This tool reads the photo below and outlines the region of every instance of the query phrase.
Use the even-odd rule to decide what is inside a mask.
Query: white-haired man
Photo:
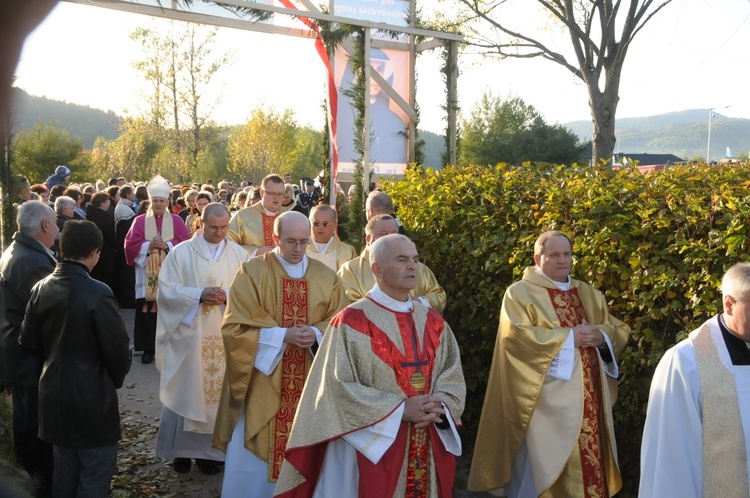
[[[371,268],[369,253],[370,246],[379,238],[386,235],[398,233],[398,227],[394,218],[389,215],[377,215],[369,219],[365,228],[367,245],[359,256],[343,264],[339,269],[337,273],[343,284],[350,301],[354,302],[364,297],[374,286],[376,280]],[[418,266],[418,272],[416,284],[411,293],[412,297],[420,300],[442,313],[446,305],[446,292],[438,283],[433,273],[427,266],[420,262]]]
[[[685,339],[665,353],[656,369],[652,382],[642,443],[640,497],[645,498],[672,496],[684,498],[749,496],[748,476],[750,469],[750,356],[750,262],[733,265],[725,274],[721,284],[723,312],[708,320]]]
[[[54,211],[42,201],[27,201],[19,207],[17,217],[18,230],[13,236],[13,241],[0,258],[0,386],[12,389],[14,449],[19,462],[28,473],[40,477],[42,495],[49,493],[52,479],[52,446],[39,439],[38,404],[38,385],[43,363],[36,357],[21,349],[18,340],[26,307],[35,284],[52,273],[57,262],[50,249],[54,244],[59,231]]]
[[[415,287],[419,270],[418,254],[414,244],[405,236],[393,234],[378,239],[371,248],[371,264],[377,283],[366,296],[338,314],[329,325],[305,386],[287,449],[286,458],[275,496],[299,498],[317,496],[412,496],[446,498],[452,496],[456,465],[454,455],[461,455],[460,440],[456,431],[464,405],[466,391],[457,342],[449,326],[437,311],[411,298],[410,292]]]
[[[320,261],[336,272],[344,263],[357,257],[356,251],[352,246],[341,241],[337,234],[338,220],[337,212],[331,206],[320,204],[311,209],[309,217],[312,227],[312,237],[307,250],[307,256]]]
[[[274,250],[243,264],[232,283],[222,328],[226,357],[226,368],[213,441],[214,446],[227,452],[222,495],[228,498],[270,498],[273,494],[298,400],[313,358],[311,351],[318,342],[330,319],[347,304],[346,295],[335,273],[320,262],[308,258],[305,253],[310,237],[310,223],[302,213],[288,211],[277,216],[274,223]]]
[[[190,471],[192,457],[204,474],[211,475],[218,473],[225,454],[211,446],[225,366],[221,326],[230,284],[242,263],[249,259],[247,252],[239,245],[226,239],[230,216],[226,207],[220,203],[210,203],[202,210],[201,227],[189,241],[174,248],[166,258],[159,274],[159,290],[157,298],[156,365],[161,373],[159,397],[163,405],[156,446],[157,456],[164,458],[174,458],[173,467],[176,472],[183,473]]]
[[[135,218],[125,238],[124,246],[127,264],[135,267],[135,299],[134,347],[136,351],[143,351],[142,363],[148,364],[154,361],[157,308],[156,301],[158,286],[158,277],[161,266],[169,251],[178,244],[190,238],[185,224],[180,217],[169,212],[170,184],[161,175],[157,175],[146,186],[150,202],[147,212]]]

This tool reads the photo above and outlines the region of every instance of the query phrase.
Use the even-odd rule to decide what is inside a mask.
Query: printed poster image
[[[370,160],[373,175],[403,175],[406,167],[407,157],[408,116],[372,78],[370,84]],[[342,92],[352,87],[353,75],[348,53],[342,48],[336,50],[334,62],[334,75],[339,94],[337,119],[338,123],[337,143],[339,150],[339,173],[354,173],[354,159],[358,157],[354,149],[354,112],[351,100]],[[403,99],[408,100],[408,52],[372,48],[371,53],[371,70],[377,71],[394,89]]]

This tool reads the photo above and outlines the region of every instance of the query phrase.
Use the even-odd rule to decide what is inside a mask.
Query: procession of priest
[[[113,397],[135,355],[145,366],[153,362],[160,373],[159,397],[162,407],[155,450],[179,474],[190,472],[193,462],[204,475],[223,474],[223,498],[320,497],[451,497],[455,490],[456,458],[464,452],[459,431],[467,393],[458,341],[442,315],[449,298],[404,228],[387,193],[374,190],[366,200],[365,246],[360,253],[339,238],[339,213],[324,203],[313,180],[303,179],[304,191],[291,183],[290,175],[267,175],[258,188],[225,182],[174,188],[159,174],[142,187],[115,180],[108,195],[70,184],[71,169],[61,166],[55,171],[66,188],[48,200],[33,193],[19,203],[16,236],[0,260],[0,386],[13,392],[13,429],[19,463],[39,481],[38,496],[107,496],[114,469],[114,444],[120,437]],[[502,301],[499,326],[468,479],[468,491],[513,497],[610,497],[623,488],[611,409],[617,397],[618,361],[630,337],[630,327],[609,312],[606,296],[589,284],[571,277],[574,243],[564,232],[541,231],[522,278],[508,287]],[[663,355],[652,382],[642,449],[640,497],[749,496],[750,400],[750,263],[739,263],[726,271],[722,282],[723,310]],[[77,221],[74,208],[62,223],[51,207],[66,206],[69,197],[75,205],[99,199],[89,220]],[[134,342],[128,351],[116,306],[135,308]],[[102,285],[92,271],[106,249],[119,278]],[[71,342],[84,326],[88,351],[76,351]],[[106,436],[88,430],[107,420]],[[91,395],[108,400],[105,408],[91,402]],[[80,235],[108,231],[83,243]],[[72,276],[81,284],[67,297]],[[106,224],[88,221],[109,216]],[[119,241],[109,249],[105,240]]]

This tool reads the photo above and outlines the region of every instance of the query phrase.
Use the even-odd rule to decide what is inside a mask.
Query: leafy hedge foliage
[[[647,175],[628,169],[614,172],[606,167],[509,166],[502,164],[494,168],[470,167],[408,172],[405,181],[384,186],[393,197],[400,215],[425,261],[449,294],[446,314],[461,347],[468,392],[464,424],[466,441],[472,443],[480,414],[495,341],[501,301],[508,284],[520,278],[526,266],[533,264],[533,243],[544,229],[561,229],[574,240],[574,275],[606,293],[611,313],[632,326],[631,342],[620,360],[620,395],[615,411],[620,461],[627,493],[637,492],[640,444],[652,372],[664,352],[708,318],[721,310],[720,279],[727,268],[738,261],[749,260],[748,247],[750,204],[750,165],[673,167]]]

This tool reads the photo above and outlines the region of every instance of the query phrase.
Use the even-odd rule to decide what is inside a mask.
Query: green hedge
[[[686,336],[695,327],[721,309],[720,280],[725,270],[736,262],[748,260],[750,166],[679,166],[644,175],[632,168],[613,172],[608,167],[561,167],[545,165],[500,166],[494,168],[470,167],[408,172],[405,181],[385,184],[385,189],[393,196],[399,215],[412,236],[424,260],[448,292],[448,304],[445,315],[454,330],[461,348],[468,391],[464,435],[472,445],[480,413],[495,340],[501,300],[508,285],[521,277],[525,267],[533,263],[533,243],[542,230],[561,229],[574,240],[574,277],[590,283],[607,295],[611,313],[632,326],[631,342],[620,360],[620,397],[615,409],[620,461],[627,493],[637,492],[640,443],[651,377],[664,351]]]

